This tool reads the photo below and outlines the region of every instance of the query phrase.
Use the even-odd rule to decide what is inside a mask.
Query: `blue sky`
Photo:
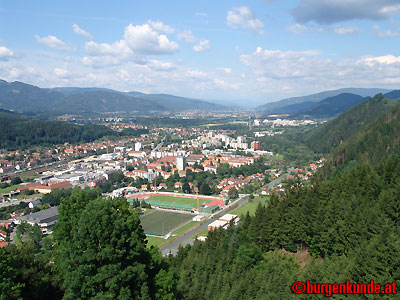
[[[363,87],[400,88],[400,4],[398,0],[307,0],[281,1],[277,0],[229,1],[54,1],[8,1],[0,0],[0,78],[9,81],[22,81],[42,87],[71,86],[95,86],[127,91],[138,91],[152,93],[166,93],[196,98],[238,102],[244,104],[259,104],[284,98],[344,87]]]

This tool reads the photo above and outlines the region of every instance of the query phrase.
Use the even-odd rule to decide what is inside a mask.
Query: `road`
[[[163,137],[163,138],[160,142],[156,147],[157,148],[155,148],[151,151],[158,151],[162,146],[165,139],[165,137]]]
[[[248,198],[249,195],[245,195],[237,201],[226,209],[217,213],[211,218],[201,225],[193,229],[164,247],[160,248],[160,250],[163,256],[168,255],[170,252],[172,255],[176,255],[179,245],[184,246],[188,244],[193,244],[194,240],[193,238],[197,233],[206,228],[215,220],[217,220],[221,216],[231,211],[248,203],[249,199]],[[271,182],[267,185],[268,189],[272,188],[274,185],[278,184],[284,180],[290,172],[294,171],[294,168],[289,168],[287,173],[278,178]]]
[[[291,172],[295,170],[293,167],[288,169],[288,172],[271,182],[267,185],[268,189],[272,188],[274,185],[278,184],[284,180]]]

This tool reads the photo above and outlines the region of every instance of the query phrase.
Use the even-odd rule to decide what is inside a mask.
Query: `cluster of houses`
[[[1,229],[0,230],[0,248],[4,247],[8,245],[7,236],[7,232]],[[0,228],[4,228],[5,230],[5,227],[1,226]],[[1,223],[0,225],[2,225]]]
[[[304,119],[305,120],[295,120],[285,119],[275,118],[273,119],[263,119],[265,120],[256,119],[253,121],[253,125],[256,126],[260,126],[263,124],[267,126],[269,126],[273,128],[276,127],[294,127],[312,125],[316,125],[317,123],[316,121]]]
[[[239,167],[245,165],[250,165],[254,163],[255,158],[229,154],[221,155],[217,155],[189,154],[187,157],[167,155],[162,157],[146,165],[142,164],[143,169],[135,169],[131,171],[126,171],[124,175],[135,179],[140,178],[151,181],[158,176],[160,176],[164,179],[167,179],[176,173],[181,177],[186,177],[187,171],[191,171],[195,173],[206,171],[217,173],[218,166],[224,163],[232,167]],[[230,177],[232,178],[222,180],[219,182],[217,187],[222,190],[221,195],[226,197],[229,189],[233,187],[237,189],[243,185],[251,183],[256,180],[264,180],[264,174],[258,174],[258,173],[247,177],[241,176],[237,178]],[[174,187],[178,191],[182,191],[183,183],[177,180]],[[157,188],[158,190],[167,188],[166,183],[161,183]],[[194,187],[193,183],[188,183],[191,190],[196,192],[197,187]],[[147,185],[144,185],[142,191],[147,191]]]
[[[0,174],[5,174],[26,169],[33,168],[37,166],[55,162],[67,161],[93,153],[105,152],[109,149],[113,149],[124,146],[128,143],[140,143],[152,140],[152,138],[145,135],[135,138],[116,140],[118,141],[106,141],[85,143],[77,145],[72,145],[68,143],[52,148],[40,150],[33,150],[28,148],[23,151],[17,150],[12,152],[0,151]]]
[[[324,166],[325,158],[321,158],[321,159],[315,162],[308,165],[307,167],[303,168],[298,168],[294,169],[291,173],[287,175],[286,180],[294,180],[298,177],[301,181],[305,181],[310,179],[317,170],[317,169],[322,167]],[[269,189],[267,188],[263,188],[261,192],[262,195],[269,195],[273,193],[277,194],[278,196],[282,195],[285,191],[284,184],[280,183]],[[279,176],[274,176],[275,179]],[[277,175],[279,174],[278,172]]]
[[[326,158],[321,158],[320,160],[314,163],[309,164],[309,166],[305,168],[296,168],[294,172],[293,177],[297,177],[301,179],[302,180],[306,180],[310,179],[317,169],[323,167],[325,159]]]
[[[57,189],[68,189],[77,186],[83,187],[87,186],[92,187],[101,186],[105,181],[110,180],[116,171],[123,171],[126,177],[147,179],[150,183],[159,175],[166,180],[177,172],[180,177],[184,177],[189,170],[195,173],[207,171],[217,173],[218,165],[225,164],[234,167],[254,164],[255,157],[235,155],[231,152],[219,149],[212,150],[206,149],[210,146],[229,146],[234,149],[247,149],[248,145],[243,137],[232,138],[228,136],[228,131],[215,131],[196,128],[176,128],[168,129],[170,133],[182,138],[178,143],[162,143],[154,145],[157,135],[157,130],[165,132],[165,128],[154,128],[151,134],[135,138],[115,141],[106,141],[76,145],[65,144],[49,149],[39,151],[31,150],[8,152],[0,150],[0,173],[6,174],[1,177],[9,179],[13,172],[31,168],[41,164],[54,162],[59,168],[49,169],[39,175],[33,182],[20,185],[13,193],[18,194],[27,190],[42,194],[46,194]],[[50,208],[25,216],[20,211],[12,215],[13,219],[26,221],[31,224],[38,223],[44,233],[50,233],[52,224],[56,221],[58,213],[56,208]],[[229,178],[218,182],[218,186],[221,190],[221,196],[226,197],[230,188],[238,189],[243,185],[264,179],[264,174],[254,174],[247,177]],[[113,191],[113,196],[126,196],[126,191],[135,192],[148,191],[149,184],[145,184],[140,188],[130,187]],[[29,208],[35,208],[41,204],[40,199],[35,199],[29,203]],[[184,183],[178,181],[174,183],[176,191],[183,191]],[[160,183],[155,189],[159,190],[167,189],[166,183]],[[189,181],[189,188],[196,193],[200,191]],[[254,152],[255,156],[266,154]],[[127,143],[134,146],[127,147]],[[5,242],[0,239],[0,243]],[[95,154],[100,152],[104,154]]]
[[[230,178],[226,178],[218,182],[217,188],[221,190],[221,196],[226,197],[228,197],[229,190],[232,188],[238,189],[243,186],[246,185],[256,182],[263,181],[265,176],[264,174],[260,173],[256,173],[245,177],[243,175],[239,175],[236,179],[232,175]]]

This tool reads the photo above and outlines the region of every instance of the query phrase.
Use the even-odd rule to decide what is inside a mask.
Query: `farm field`
[[[141,223],[146,234],[151,234],[155,235],[162,236],[173,230],[177,229],[181,225],[187,222],[193,218],[193,215],[166,211],[157,210],[155,211],[140,217]]]
[[[189,209],[196,208],[197,206],[197,198],[177,197],[165,195],[155,195],[145,200],[146,202],[151,204],[152,206],[156,206],[170,208],[185,209]],[[211,202],[211,199],[201,199],[200,197],[199,202],[200,206],[209,202]]]

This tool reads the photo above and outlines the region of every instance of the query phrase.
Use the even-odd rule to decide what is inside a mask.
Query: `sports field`
[[[145,200],[146,202],[151,204],[152,206],[156,206],[160,207],[169,208],[184,209],[189,210],[193,208],[197,208],[197,199],[195,198],[189,198],[177,196],[177,197],[165,195],[155,195]],[[200,197],[199,202],[200,206],[207,203],[211,201],[211,199],[201,199]]]
[[[145,233],[147,234],[151,234],[155,235],[162,236],[175,229],[179,226],[187,222],[193,218],[193,215],[166,211],[157,210],[155,211],[140,217],[141,223]]]

